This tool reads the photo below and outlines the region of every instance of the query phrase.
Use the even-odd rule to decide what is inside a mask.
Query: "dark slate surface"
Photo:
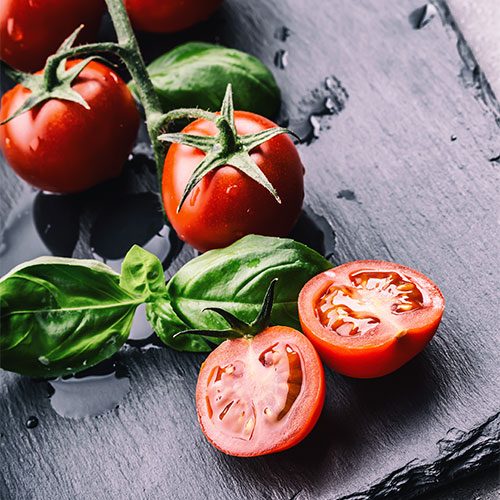
[[[441,288],[448,304],[437,335],[422,354],[392,375],[376,380],[353,380],[327,370],[327,396],[324,410],[314,431],[300,446],[281,454],[254,459],[241,459],[222,455],[205,441],[197,422],[193,397],[198,370],[204,356],[161,349],[141,350],[128,345],[118,355],[130,374],[131,390],[116,410],[99,417],[76,420],[61,418],[51,408],[44,383],[5,372],[0,373],[0,497],[7,499],[91,498],[98,499],[194,498],[339,499],[409,498],[498,462],[499,397],[498,342],[498,181],[500,145],[497,104],[443,3],[439,3],[442,14],[418,31],[413,29],[407,17],[422,4],[413,0],[340,2],[230,0],[209,23],[180,35],[163,37],[140,36],[149,59],[182,40],[204,38],[248,51],[272,67],[283,92],[283,116],[306,140],[299,150],[306,169],[306,202],[311,212],[324,217],[335,234],[334,263],[373,258],[391,260],[413,267],[430,276]],[[25,186],[3,165],[0,209],[6,254],[21,259],[46,250],[41,242],[27,241],[31,211],[29,203],[22,218],[8,222],[7,215],[15,210]],[[75,256],[90,256],[90,228],[99,210],[106,206],[102,190],[95,191],[79,213],[81,226],[70,246]],[[140,154],[120,182],[111,185],[114,195],[147,191],[154,187],[154,175],[142,166]],[[167,271],[167,277],[195,254],[185,246]],[[472,490],[461,488],[449,498],[467,498]],[[24,424],[29,416],[37,416],[39,424],[30,430]]]

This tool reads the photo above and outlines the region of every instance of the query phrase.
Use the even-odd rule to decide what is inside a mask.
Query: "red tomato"
[[[279,326],[267,328],[253,338],[242,338],[226,341],[211,353],[202,366],[197,383],[196,396],[198,416],[204,434],[215,447],[228,454],[238,456],[257,456],[284,450],[293,446],[305,438],[317,422],[323,406],[325,394],[325,386],[323,369],[317,353],[304,335],[294,329]]]
[[[104,9],[104,0],[1,0],[0,5],[0,49],[1,59],[10,65],[24,71],[32,72],[43,68],[47,57],[54,54],[63,41],[78,27],[83,23],[85,27],[78,39],[80,43],[92,40],[97,34]]]
[[[192,147],[178,144],[171,144],[164,165],[162,191],[165,209],[168,217],[180,238],[200,251],[223,247],[248,234],[258,234],[268,236],[287,236],[300,214],[304,195],[303,179],[304,169],[294,144],[287,135],[281,134],[264,143],[252,151],[251,156],[276,190],[283,203],[278,203],[270,192],[245,174],[230,166],[220,167],[207,174],[193,189],[177,214],[177,208],[189,178],[196,167],[204,158],[205,153]],[[249,112],[235,111],[235,121],[237,132],[242,135],[259,132],[276,126],[271,120]],[[200,118],[185,127],[182,132],[209,136],[217,133],[214,123]]]
[[[182,30],[207,19],[218,9],[224,0],[125,0],[125,4],[131,21],[135,29],[143,31],[158,33],[165,33],[176,32]]]
[[[314,277],[304,286],[300,294],[298,303],[300,320],[304,331],[316,348],[324,362],[333,369],[345,375],[361,378],[379,377],[391,373],[419,353],[428,343],[438,327],[444,308],[444,299],[438,287],[424,275],[412,269],[390,262],[366,260],[348,263]]]
[[[43,190],[61,193],[82,191],[104,180],[118,176],[135,142],[140,118],[132,96],[122,79],[106,66],[92,60],[73,82],[72,88],[80,94],[90,106],[89,111],[77,103],[61,100],[51,99],[22,114],[0,127],[0,145],[9,164],[18,175],[31,184]],[[30,94],[30,90],[18,85],[1,97],[0,122],[12,115],[24,102]],[[69,68],[79,61],[69,61]]]

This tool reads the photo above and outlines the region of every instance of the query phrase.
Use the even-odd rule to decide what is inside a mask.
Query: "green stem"
[[[229,154],[237,152],[240,148],[239,140],[238,140],[237,136],[229,123],[226,118],[220,117],[216,123],[218,130],[218,135],[217,139],[222,148],[221,153],[224,154]]]
[[[122,57],[132,77],[136,81],[138,94],[144,108],[146,116],[146,123],[154,151],[157,167],[158,176],[161,189],[161,182],[163,163],[163,146],[157,138],[160,133],[162,112],[161,105],[150,78],[133,31],[124,5],[123,0],[105,0],[117,35],[119,45],[126,50]]]
[[[124,5],[123,0],[105,0],[117,35],[118,43],[110,42],[94,43],[75,47],[50,57],[46,63],[44,78],[49,89],[57,82],[57,69],[61,60],[90,53],[105,52],[116,54],[123,60],[129,72],[137,85],[137,91],[146,115],[146,123],[154,151],[160,187],[164,156],[164,148],[162,144],[157,138],[160,134],[163,118],[161,104],[152,84]]]

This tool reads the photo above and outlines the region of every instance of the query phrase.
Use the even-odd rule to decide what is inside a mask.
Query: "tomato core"
[[[368,271],[362,270],[348,274],[352,285],[331,285],[318,301],[315,312],[321,324],[341,336],[360,336],[365,334],[381,323],[381,317],[386,318],[392,314],[403,314],[420,309],[424,306],[424,299],[421,291],[416,284],[399,272],[391,271]]]

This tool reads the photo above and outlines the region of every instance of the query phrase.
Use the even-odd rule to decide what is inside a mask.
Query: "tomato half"
[[[73,82],[72,88],[82,96],[90,107],[88,110],[78,103],[63,100],[51,99],[20,115],[0,127],[0,146],[9,164],[18,175],[34,186],[47,191],[65,193],[81,191],[107,179],[118,176],[135,142],[140,119],[133,97],[122,79],[105,65],[91,61]],[[0,122],[9,117],[25,102],[31,91],[18,85],[1,97]],[[79,61],[71,61],[66,64],[70,67]]]
[[[125,0],[125,5],[134,28],[138,30],[157,33],[168,33],[182,30],[207,19],[218,9],[224,0]]]
[[[415,270],[390,262],[367,260],[351,262],[325,272],[311,279],[302,289],[298,302],[300,320],[304,331],[316,348],[324,362],[333,369],[345,375],[361,378],[379,377],[391,373],[419,353],[428,343],[438,327],[444,308],[444,298],[437,286],[427,277]]]
[[[286,327],[269,327],[251,339],[243,338],[226,341],[211,353],[202,366],[196,389],[196,397],[198,416],[204,434],[215,447],[228,454],[238,456],[256,456],[280,451],[292,447],[306,437],[317,421],[323,406],[325,394],[325,386],[323,369],[318,355],[306,337],[296,330]]]
[[[0,5],[0,58],[12,66],[23,71],[33,72],[42,69],[48,56],[54,54],[64,40],[78,27],[83,23],[84,27],[77,41],[81,43],[92,40],[97,34],[105,5],[103,0],[1,0]]]
[[[266,236],[287,236],[300,215],[304,194],[304,168],[294,144],[288,136],[281,134],[260,145],[251,152],[251,156],[276,190],[283,203],[278,203],[271,193],[264,187],[240,171],[230,166],[220,167],[207,174],[193,189],[177,214],[177,208],[192,172],[204,158],[205,153],[192,147],[178,144],[171,144],[164,165],[162,191],[164,204],[167,216],[181,239],[200,251],[224,247],[249,234],[258,234]],[[238,134],[244,135],[275,127],[273,122],[261,116],[249,112],[235,111],[235,123]],[[200,118],[183,129],[183,133],[209,136],[217,133],[216,125],[209,121]]]

